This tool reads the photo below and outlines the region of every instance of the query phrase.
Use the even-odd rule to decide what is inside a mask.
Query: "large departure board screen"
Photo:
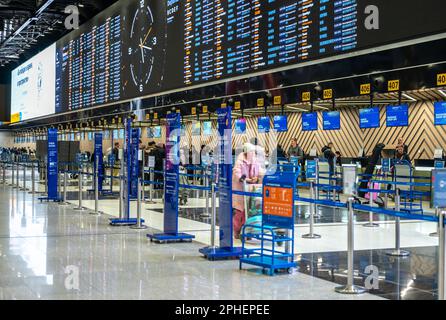
[[[446,9],[444,1],[431,0],[417,1],[393,0],[374,0],[372,6],[368,0],[121,0],[82,26],[57,42],[56,67],[56,111],[60,112],[125,101],[172,90],[177,90],[257,73],[296,67],[303,63],[378,46],[445,32],[446,28],[440,13]]]

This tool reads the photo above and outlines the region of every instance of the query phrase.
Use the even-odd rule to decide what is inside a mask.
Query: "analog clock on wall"
[[[161,65],[164,63],[164,44],[165,32],[164,21],[158,21],[156,13],[159,9],[157,3],[152,1],[155,5],[151,5],[149,0],[136,0],[136,6],[130,9],[124,20],[123,36],[125,40],[122,50],[123,60],[125,67],[124,91],[127,91],[127,96],[132,97],[140,96],[150,89],[152,90],[160,85],[162,69]]]

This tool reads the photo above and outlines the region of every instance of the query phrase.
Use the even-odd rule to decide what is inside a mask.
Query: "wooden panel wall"
[[[257,117],[247,117],[247,133],[243,135],[233,135],[233,148],[241,147],[243,143],[257,137],[261,145],[268,146],[271,150],[273,145],[280,144],[286,151],[289,147],[292,138],[296,137],[302,148],[308,153],[314,148],[320,153],[321,148],[329,142],[333,142],[336,150],[340,151],[344,157],[356,157],[361,148],[365,149],[366,154],[370,154],[377,143],[385,143],[387,149],[393,149],[399,137],[403,138],[409,146],[410,159],[432,159],[435,148],[442,148],[446,150],[446,126],[434,126],[434,108],[432,102],[422,101],[409,105],[409,127],[386,128],[386,120],[385,107],[380,107],[381,127],[374,129],[359,129],[359,108],[341,108],[341,130],[333,131],[322,131],[322,111],[318,115],[318,121],[319,131],[302,132],[302,117],[300,113],[290,114],[288,120],[288,132],[278,133],[276,138],[270,134],[258,134],[257,129]],[[191,136],[192,122],[186,122],[186,134],[181,140],[181,146],[192,146],[199,149],[201,145],[215,146],[217,139],[216,130],[213,136]],[[143,129],[142,136],[143,143],[146,144],[151,140],[165,143],[165,127],[162,125],[162,139],[147,139],[146,129]],[[93,151],[93,141],[84,141],[81,145],[83,151]],[[104,141],[104,149],[111,148],[110,143]],[[213,121],[213,128],[216,129],[216,121]]]

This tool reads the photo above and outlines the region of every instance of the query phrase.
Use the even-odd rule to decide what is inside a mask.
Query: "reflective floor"
[[[370,216],[366,213],[356,214],[355,237],[356,256],[355,260],[356,280],[359,286],[370,280],[368,268],[376,273],[379,280],[378,286],[372,286],[369,294],[358,296],[344,296],[334,292],[334,287],[345,282],[347,236],[346,211],[319,207],[319,215],[316,219],[315,232],[321,235],[321,239],[303,239],[302,235],[309,232],[309,206],[303,203],[296,204],[297,214],[295,229],[295,252],[300,272],[272,277],[264,275],[256,268],[239,271],[238,261],[209,262],[200,256],[197,249],[210,244],[210,221],[206,214],[204,197],[195,198],[196,194],[191,194],[186,205],[180,207],[179,231],[193,234],[196,238],[193,243],[158,245],[147,241],[146,233],[163,229],[163,202],[158,198],[154,204],[143,203],[143,217],[151,230],[136,231],[126,227],[110,227],[108,218],[118,216],[118,199],[111,197],[101,197],[98,208],[106,214],[97,217],[88,213],[94,208],[93,193],[87,191],[92,186],[84,186],[83,205],[89,209],[83,212],[73,211],[78,203],[77,187],[74,181],[68,192],[69,206],[62,206],[52,203],[39,203],[36,196],[0,184],[0,299],[381,299],[436,299],[437,250],[438,238],[428,236],[437,229],[434,223],[418,221],[401,221],[401,246],[413,253],[410,257],[402,259],[389,258],[384,251],[394,246],[394,222],[392,218],[374,215],[373,219],[380,227],[368,228],[363,226]],[[136,202],[131,201],[131,215],[136,213]],[[37,189],[42,191],[44,186],[37,184]]]
[[[379,299],[377,295],[346,296],[335,293],[333,283],[301,273],[285,274],[272,277],[261,274],[258,269],[238,270],[238,261],[209,262],[199,255],[198,250],[204,244],[196,242],[192,243],[159,245],[151,243],[146,238],[147,231],[137,231],[124,227],[109,227],[107,215],[95,216],[85,212],[72,211],[73,206],[61,206],[51,203],[40,203],[27,193],[0,186],[0,299],[254,299]]]

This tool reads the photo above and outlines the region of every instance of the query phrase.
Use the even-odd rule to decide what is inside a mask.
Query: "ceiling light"
[[[439,93],[443,95],[445,98],[446,96],[446,92],[444,90],[440,89],[438,89]]]
[[[313,104],[313,106],[324,110],[329,110],[329,108],[327,107],[322,106]]]

